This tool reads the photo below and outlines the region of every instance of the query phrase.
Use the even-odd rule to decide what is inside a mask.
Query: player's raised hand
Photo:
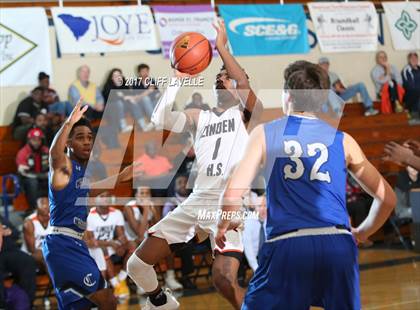
[[[83,99],[81,96],[80,98],[75,106],[68,119],[68,122],[72,125],[73,125],[82,118],[82,117],[87,110],[88,109],[88,105],[86,105],[82,107]]]
[[[226,29],[225,25],[223,20],[219,18],[217,22],[213,24],[213,26],[215,29],[217,33],[216,40],[215,42],[216,48],[221,48],[226,47],[227,41],[228,41]]]

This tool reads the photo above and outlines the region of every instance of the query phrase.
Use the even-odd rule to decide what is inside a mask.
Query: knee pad
[[[130,277],[138,286],[143,288],[147,292],[152,292],[157,289],[158,285],[157,276],[153,266],[143,262],[134,252],[130,257],[127,262],[127,273]]]

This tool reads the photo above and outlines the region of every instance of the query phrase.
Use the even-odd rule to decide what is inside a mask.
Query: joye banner
[[[395,50],[411,50],[420,49],[420,1],[411,1],[407,2],[382,2],[392,39],[393,45]]]
[[[321,51],[330,53],[337,52],[375,51],[377,49],[378,19],[374,5],[370,2],[359,2],[342,2],[338,3],[330,2],[320,2],[308,3],[309,10],[319,42]]]
[[[225,22],[229,39],[234,55],[263,55],[309,53],[308,34],[306,23],[306,17],[302,5],[296,4],[285,5],[275,4],[266,4],[262,5],[219,5],[219,11]]]
[[[44,8],[2,8],[0,11],[0,87],[11,86],[38,85],[37,74],[41,71],[51,74],[52,70],[48,24],[48,20]]]
[[[51,9],[58,40],[60,48],[62,53],[89,53],[112,52],[147,50],[153,50],[159,48],[152,14],[149,6],[114,6],[112,7],[55,7]]]
[[[217,19],[213,8],[209,5],[184,5],[182,6],[153,6],[153,9],[160,35],[164,55],[167,59],[169,56],[169,49],[172,42],[177,36],[185,32],[197,32],[202,34],[214,45],[216,34],[216,32],[212,26],[212,23]]]

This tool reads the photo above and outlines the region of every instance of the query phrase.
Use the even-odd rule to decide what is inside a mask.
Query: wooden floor
[[[420,309],[420,253],[416,253],[402,250],[376,249],[360,250],[361,288],[363,310],[385,309],[392,310],[411,310]],[[182,310],[208,310],[219,309],[223,310],[232,309],[228,303],[215,292],[193,295],[192,296],[179,298]],[[139,309],[139,304],[131,305],[125,304],[119,305],[118,310],[126,310]],[[144,304],[144,299],[139,302]]]

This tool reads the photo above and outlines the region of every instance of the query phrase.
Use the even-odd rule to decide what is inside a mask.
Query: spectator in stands
[[[124,218],[122,212],[117,209],[111,208],[107,203],[103,197],[97,197],[98,205],[90,210],[87,220],[86,240],[90,248],[99,248],[102,250],[97,252],[106,263],[106,273],[109,280],[115,291],[115,295],[120,298],[124,298],[129,296],[129,290],[126,282],[127,274],[124,267],[117,275],[114,264],[117,262],[124,262],[128,259],[127,254],[127,241],[124,230]],[[99,255],[92,255],[97,262]]]
[[[69,102],[73,108],[81,97],[83,98],[83,103],[89,106],[89,110],[85,113],[86,117],[92,120],[96,120],[101,118],[104,107],[104,100],[102,94],[100,90],[96,85],[96,84],[90,81],[90,68],[86,65],[81,65],[77,70],[77,79],[71,85],[69,89]]]
[[[43,103],[43,93],[44,89],[41,87],[36,87],[31,91],[31,95],[27,97],[20,102],[16,111],[12,125],[13,129],[13,135],[14,139],[24,142],[26,138],[26,134],[29,128],[31,128],[33,125],[35,117],[42,111],[46,112],[46,109]]]
[[[376,52],[376,64],[371,71],[371,77],[373,81],[375,86],[375,90],[377,97],[381,99],[382,103],[381,110],[383,112],[390,112],[394,109],[394,112],[403,112],[402,101],[402,96],[403,92],[402,85],[402,79],[400,74],[396,67],[388,62],[387,54],[383,51]],[[386,107],[382,106],[386,104]]]
[[[370,116],[378,114],[379,112],[378,110],[374,109],[372,100],[370,96],[364,83],[361,82],[345,87],[341,80],[337,74],[329,70],[330,66],[329,58],[325,57],[321,57],[318,62],[321,67],[328,73],[332,89],[342,100],[346,101],[360,93],[360,95],[365,109],[364,116]]]
[[[348,212],[349,213],[352,227],[356,227],[362,223],[368,214],[373,200],[372,200],[371,196],[366,193],[362,188],[354,179],[354,178],[348,175],[346,185],[346,204]],[[364,243],[360,245],[364,247],[369,247],[373,245],[372,241],[368,239]]]
[[[266,239],[266,234],[265,229],[267,213],[266,200],[264,196],[260,197],[254,192],[251,190],[245,200],[245,204],[249,210],[254,210],[258,212],[258,218],[250,217],[247,218],[244,223],[243,239],[244,249],[244,253],[249,265],[252,269],[254,274],[258,266],[258,261],[257,259],[259,251]]]
[[[37,263],[38,267],[42,269],[43,271],[47,271],[41,248],[44,239],[48,233],[49,227],[49,221],[50,217],[49,210],[49,202],[48,197],[41,197],[37,199],[37,207],[36,211],[25,219],[23,226],[23,242],[21,248],[21,250],[30,255],[34,258]]]
[[[191,282],[189,275],[194,271],[193,252],[193,243],[188,243],[185,247],[175,252],[175,254],[181,258],[181,271],[182,277],[179,283],[175,277],[174,264],[174,253],[166,259],[168,267],[165,276],[165,282],[168,287],[173,290],[179,290],[183,288],[188,289],[197,289],[196,285]],[[188,176],[182,175],[178,175],[175,180],[175,192],[174,196],[164,204],[162,215],[164,217],[171,212],[186,199],[187,199],[191,191],[187,189]]]
[[[63,116],[63,117],[67,116],[71,113],[72,109],[71,105],[68,101],[64,102],[61,102],[58,95],[56,91],[50,87],[50,76],[44,72],[40,72],[38,75],[39,86],[45,89],[43,97],[43,102],[45,103],[49,113],[57,113]]]
[[[149,227],[149,222],[152,221],[154,214],[154,207],[153,203],[150,199],[151,195],[151,188],[144,186],[136,189],[135,194],[136,200],[133,200],[126,204],[123,211],[125,220],[125,229],[126,237],[130,244],[129,248],[134,252],[138,245],[144,240],[146,232]]]
[[[203,102],[203,98],[201,94],[198,92],[196,92],[192,94],[192,101],[186,105],[184,109],[186,109],[184,110],[196,108],[194,109],[209,110],[210,110],[210,108],[208,104]]]
[[[139,164],[135,171],[140,171],[144,173],[144,176],[149,177],[160,177],[165,176],[169,173],[173,166],[167,157],[157,154],[157,149],[155,141],[150,141],[145,144],[145,153],[136,159],[135,162]]]
[[[37,205],[37,198],[41,195],[47,195],[48,181],[47,183],[49,164],[48,165],[49,151],[48,147],[44,145],[43,141],[44,137],[43,131],[37,128],[33,128],[28,132],[27,137],[28,141],[23,148],[18,151],[16,159],[16,164],[18,169],[18,173],[21,179],[22,185],[26,194],[30,208],[29,212],[35,210]]]
[[[404,102],[410,113],[411,117],[410,123],[415,124],[420,124],[420,68],[418,58],[418,54],[415,52],[410,52],[408,55],[408,64],[403,68],[402,72],[403,86],[405,90]]]
[[[413,168],[408,165],[404,171],[399,172],[397,179],[395,190],[397,197],[397,204],[395,209],[395,213],[398,218],[412,218],[412,211],[410,203],[410,193],[411,189],[416,188],[420,188],[420,181],[419,172]]]
[[[23,299],[27,300],[25,307],[21,307],[18,309],[30,309],[35,297],[36,287],[36,262],[31,256],[21,251],[18,243],[19,237],[19,233],[9,220],[0,215],[0,309],[12,309],[13,305],[6,305],[4,282],[6,276],[11,273],[15,284],[16,284],[28,295],[21,299],[20,303],[22,304]]]
[[[40,113],[36,115],[34,122],[33,128],[37,128],[41,129],[44,135],[46,141],[46,145],[51,145],[51,143],[54,137],[54,133],[49,125],[48,115],[44,113]],[[32,128],[27,131],[29,132]]]
[[[383,159],[394,162],[400,165],[406,166],[410,166],[416,170],[420,172],[420,142],[416,141],[410,140],[401,145],[393,141],[386,144],[384,150],[384,155]]]
[[[128,88],[125,83],[125,80],[122,73],[121,69],[115,68],[110,71],[104,86],[102,92],[107,110],[105,114],[106,119],[110,122],[111,127],[118,129],[122,132],[130,132],[134,127],[127,125],[125,117],[125,108],[127,108],[131,113],[135,120],[136,119],[140,118],[139,114],[140,114],[138,105],[126,104],[124,97]],[[114,90],[111,96],[110,95],[112,90]]]
[[[154,79],[150,77],[150,68],[147,64],[141,63],[137,68],[138,78],[132,87],[135,92],[131,95],[124,98],[133,104],[137,104],[141,108],[141,112],[143,117],[140,122],[140,127],[145,131],[151,131],[154,127],[152,123],[146,123],[146,118],[150,119],[154,108],[159,98],[160,93],[157,87]]]

